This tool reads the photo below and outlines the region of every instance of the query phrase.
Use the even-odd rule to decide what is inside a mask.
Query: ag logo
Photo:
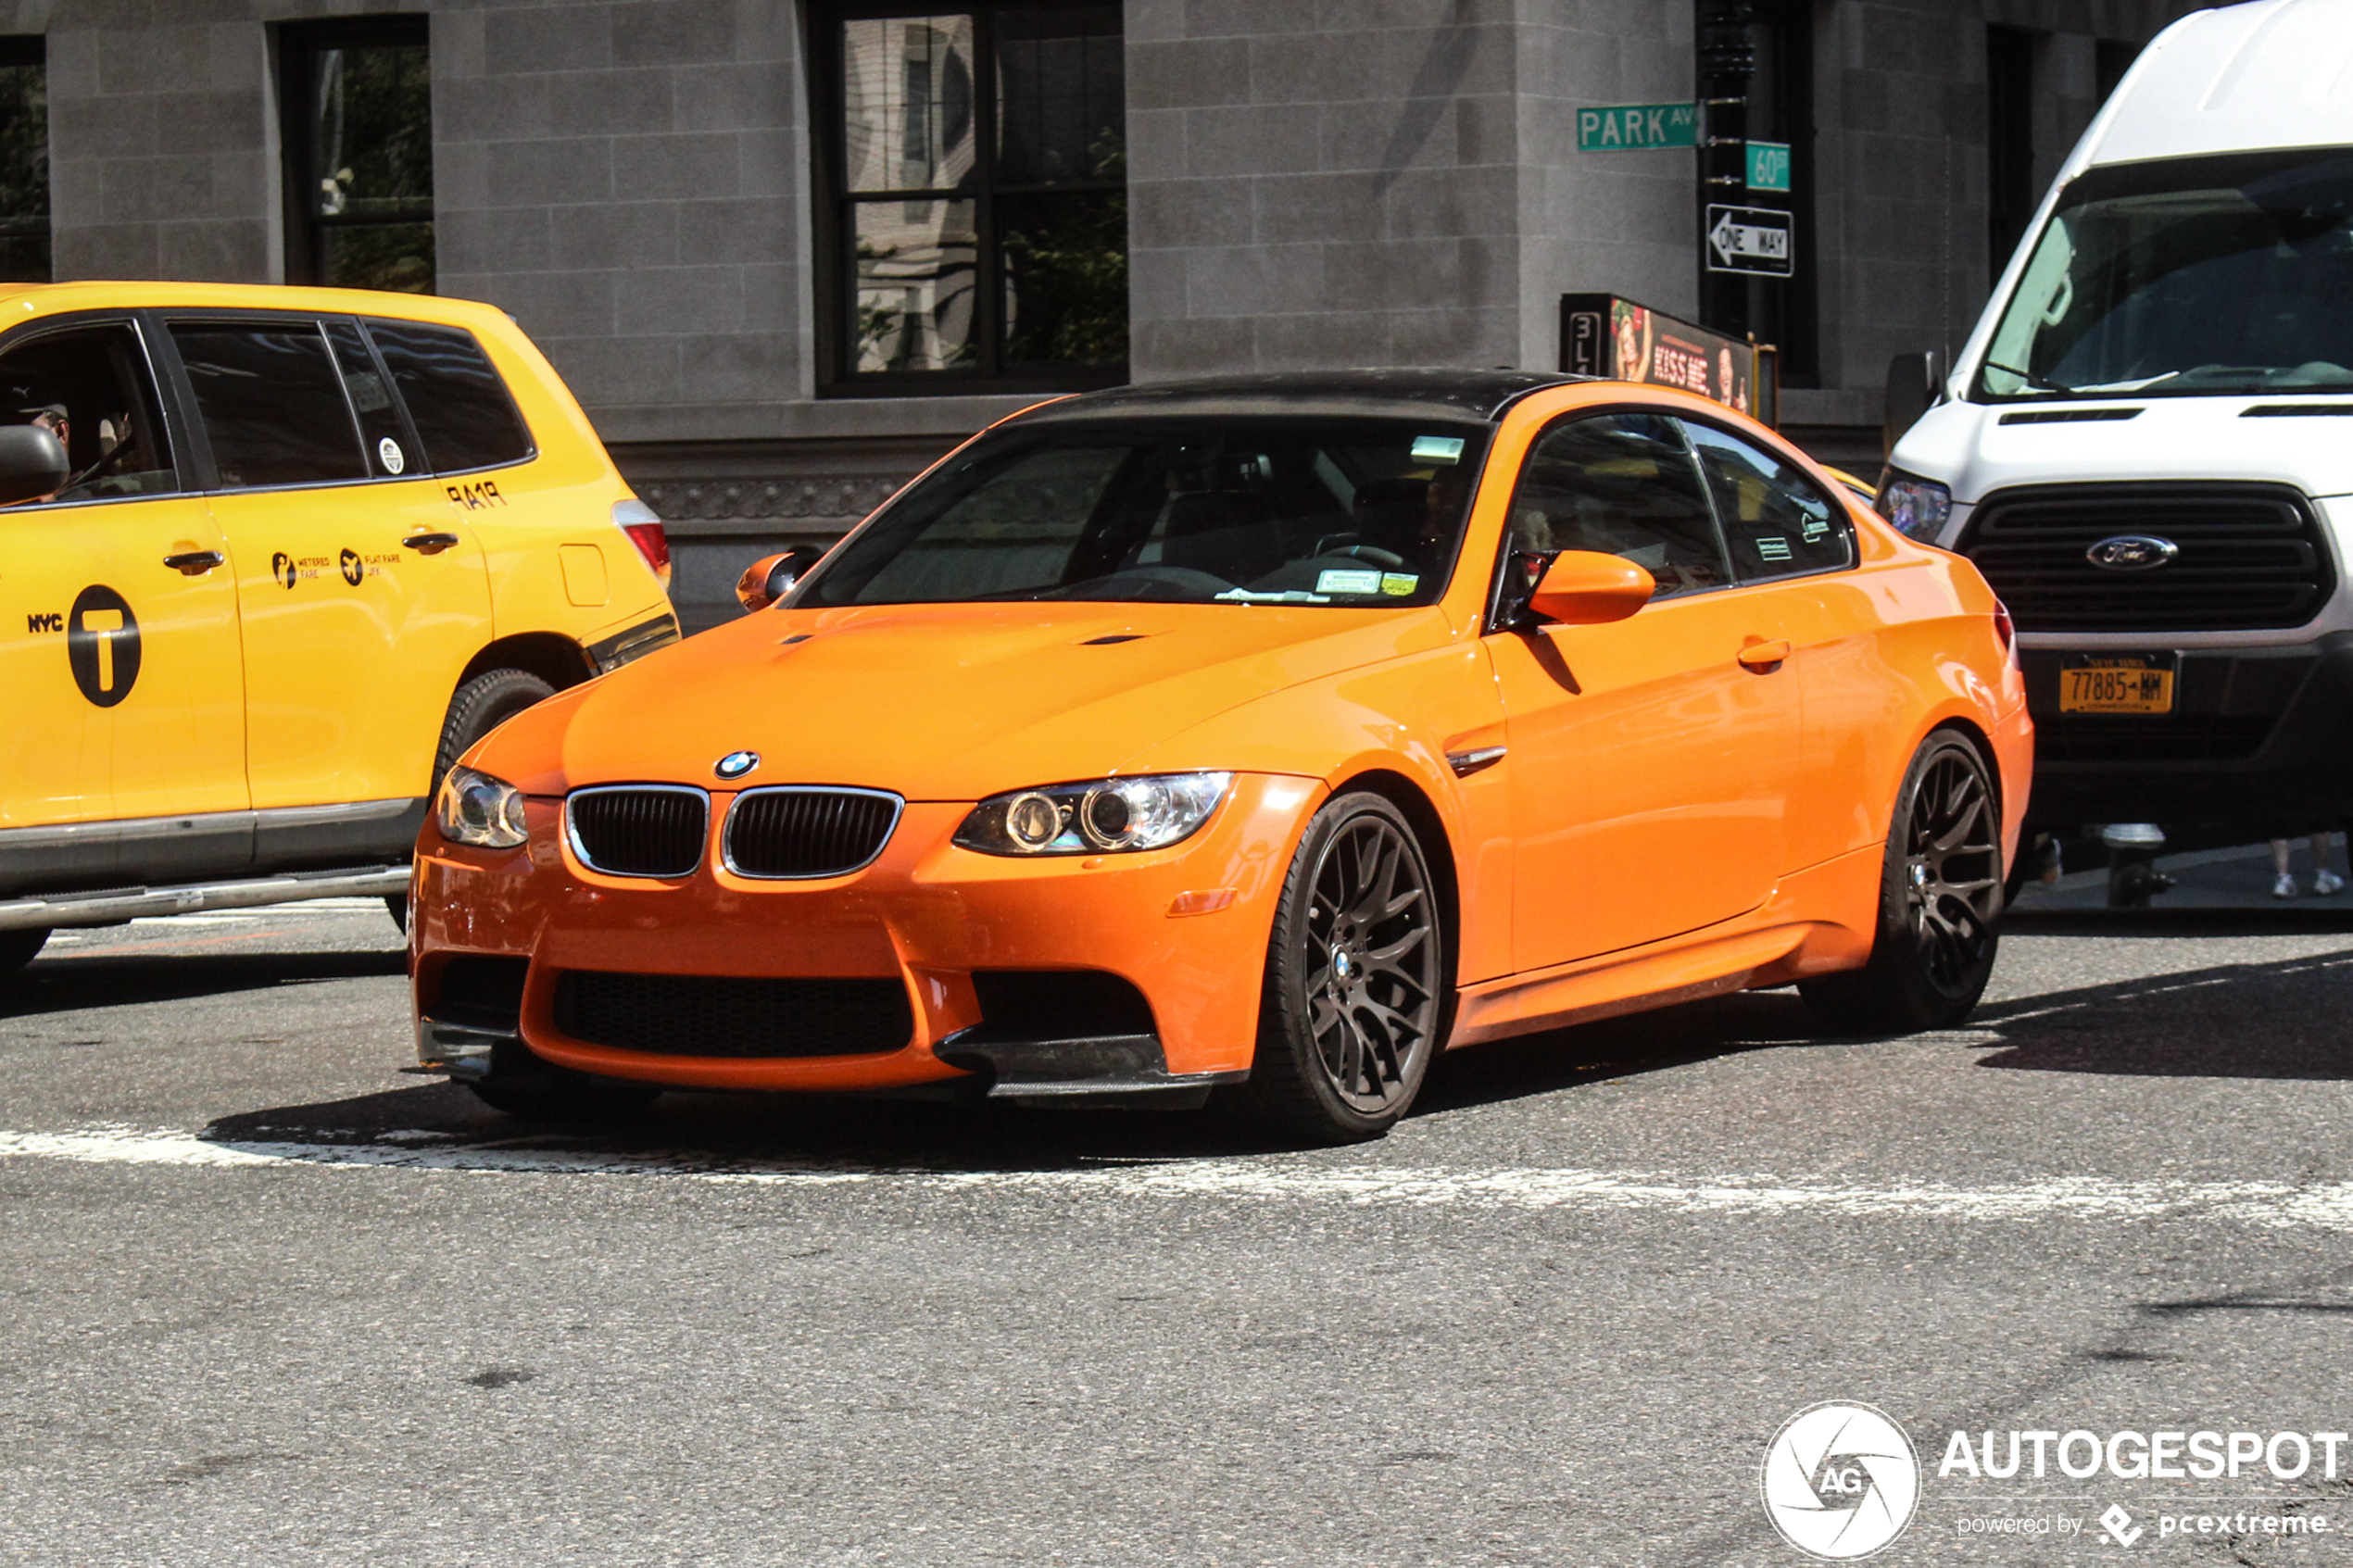
[[[1909,1524],[1919,1499],[1919,1469],[1916,1452],[1899,1426],[1882,1412],[1869,1405],[1831,1402],[1808,1407],[1784,1424],[1768,1447],[1759,1483],[1766,1510],[1780,1537],[1802,1552],[1828,1562],[1867,1558],[1895,1540]]]
[[[761,759],[758,753],[746,750],[730,753],[719,759],[714,768],[715,775],[722,780],[730,781],[744,777],[759,766]]]
[[[92,704],[109,709],[129,696],[141,668],[141,640],[137,622],[127,602],[111,588],[96,584],[81,591],[67,618],[69,664],[77,687]]]
[[[293,558],[283,552],[273,553],[271,569],[273,575],[284,588],[291,590],[296,583],[296,570]]]
[[[339,558],[341,573],[345,581],[352,586],[359,586],[364,575],[364,568],[360,556],[346,547],[341,550]]]

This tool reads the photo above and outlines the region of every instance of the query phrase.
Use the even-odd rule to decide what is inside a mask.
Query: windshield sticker
[[[1763,536],[1755,542],[1760,558],[1767,561],[1784,562],[1793,559],[1792,549],[1786,536]]]
[[[1353,570],[1325,570],[1319,573],[1315,591],[1324,595],[1372,595],[1382,592],[1383,573],[1378,571]]]
[[[1394,596],[1410,596],[1418,585],[1418,576],[1415,574],[1396,573],[1382,573],[1380,580],[1380,591],[1383,595]]]
[[[1329,599],[1322,595],[1302,590],[1286,590],[1275,592],[1256,592],[1242,588],[1234,588],[1214,595],[1214,598],[1218,601],[1245,603],[1329,604]]]
[[[1465,439],[1428,435],[1422,435],[1416,438],[1411,448],[1411,457],[1414,461],[1447,464],[1459,463],[1465,445]]]

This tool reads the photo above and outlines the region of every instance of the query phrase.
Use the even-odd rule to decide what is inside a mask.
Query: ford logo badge
[[[755,752],[746,750],[730,753],[719,759],[713,770],[719,779],[731,781],[747,775],[759,766],[761,758]]]
[[[2149,570],[2168,564],[2180,554],[2179,546],[2171,541],[2157,536],[2127,534],[2108,537],[2089,546],[2084,555],[2091,564],[2108,571],[2133,571]]]

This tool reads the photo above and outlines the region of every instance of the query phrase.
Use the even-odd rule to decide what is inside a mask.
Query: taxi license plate
[[[2080,655],[2065,656],[2060,671],[2060,712],[2071,713],[2163,714],[2173,711],[2176,662],[2172,654]]]

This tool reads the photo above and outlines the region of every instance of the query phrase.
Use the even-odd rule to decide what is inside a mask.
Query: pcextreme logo
[[[1894,1542],[1911,1523],[1920,1494],[1920,1466],[1912,1443],[1894,1420],[1872,1406],[1846,1402],[1826,1402],[1804,1409],[1785,1423],[1768,1445],[1759,1479],[1765,1511],[1782,1538],[1801,1551],[1823,1561],[1851,1561],[1869,1557]]]

